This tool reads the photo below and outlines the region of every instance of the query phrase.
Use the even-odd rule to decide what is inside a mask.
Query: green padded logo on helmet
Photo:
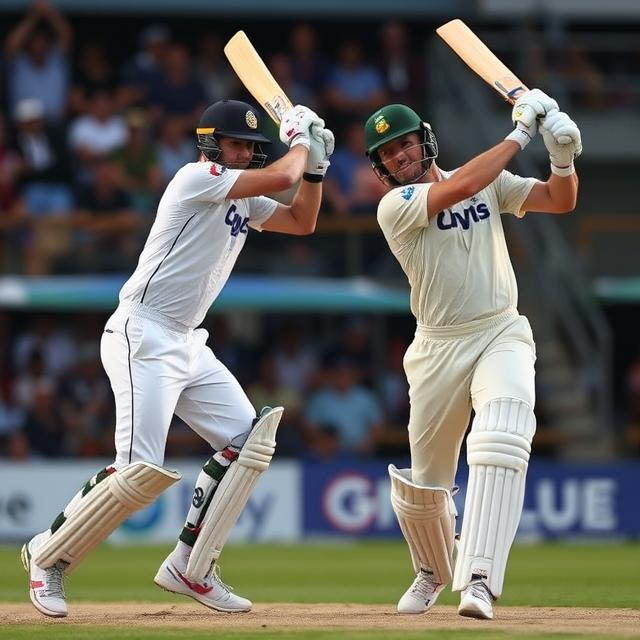
[[[371,155],[382,145],[389,141],[412,131],[418,131],[422,128],[421,119],[415,111],[405,105],[393,104],[384,107],[375,112],[365,123],[365,143],[367,155]]]

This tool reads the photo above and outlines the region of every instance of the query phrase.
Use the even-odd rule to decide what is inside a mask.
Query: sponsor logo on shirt
[[[415,190],[415,186],[407,186],[402,190],[401,194],[400,194],[402,198],[408,201],[412,198],[413,195]]]
[[[466,231],[470,228],[471,224],[479,222],[490,217],[490,210],[486,204],[481,202],[475,206],[471,206],[463,209],[462,213],[449,209],[446,211],[441,211],[437,216],[437,225],[440,230],[450,230],[459,226]]]
[[[215,163],[212,163],[212,164],[209,171],[211,175],[215,176],[219,176],[221,175],[226,171],[226,167],[219,165]]]
[[[248,225],[249,217],[243,217],[236,213],[237,205],[231,205],[228,210],[225,216],[225,223],[231,227],[231,237],[237,237],[240,233],[247,234],[248,230]]]

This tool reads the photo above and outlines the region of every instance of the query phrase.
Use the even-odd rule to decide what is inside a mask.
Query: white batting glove
[[[552,98],[539,89],[532,89],[521,96],[515,103],[512,112],[512,120],[514,124],[521,122],[528,127],[533,125],[536,120],[545,116],[551,111],[559,109],[558,103]]]
[[[573,162],[582,152],[581,134],[579,129],[566,113],[559,111],[553,111],[541,122],[540,132],[550,156],[551,168],[554,173],[565,176],[573,173]]]
[[[281,141],[291,148],[299,144],[303,145],[309,150],[311,142],[310,137],[310,129],[313,124],[318,124],[324,128],[324,122],[313,110],[301,105],[296,105],[290,109],[285,113],[280,125],[279,135]]]
[[[308,158],[305,170],[305,173],[320,177],[321,178],[325,175],[330,163],[329,159],[335,148],[335,141],[334,136],[331,130],[322,128],[318,123],[311,126],[311,141]]]

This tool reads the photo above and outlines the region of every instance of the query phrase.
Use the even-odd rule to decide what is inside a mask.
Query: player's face
[[[221,163],[228,168],[237,169],[246,169],[249,165],[254,153],[255,142],[251,141],[225,137],[220,137],[219,144],[221,151]]]
[[[391,175],[401,184],[406,184],[418,179],[424,172],[423,161],[423,146],[419,134],[415,132],[411,132],[388,142],[381,146],[378,151],[379,157],[384,166]]]

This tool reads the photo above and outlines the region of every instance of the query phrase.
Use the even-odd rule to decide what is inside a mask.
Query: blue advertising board
[[[640,464],[576,465],[533,460],[529,468],[523,512],[518,535],[522,539],[536,540],[573,538],[594,539],[640,538],[640,513],[637,489],[640,485]],[[306,463],[303,467],[303,537],[396,537],[401,535],[389,501],[389,484],[386,461],[356,461],[329,463]],[[455,499],[459,514],[463,515],[467,476],[466,464],[461,464],[457,479],[460,489]],[[406,459],[396,466],[408,466]]]

